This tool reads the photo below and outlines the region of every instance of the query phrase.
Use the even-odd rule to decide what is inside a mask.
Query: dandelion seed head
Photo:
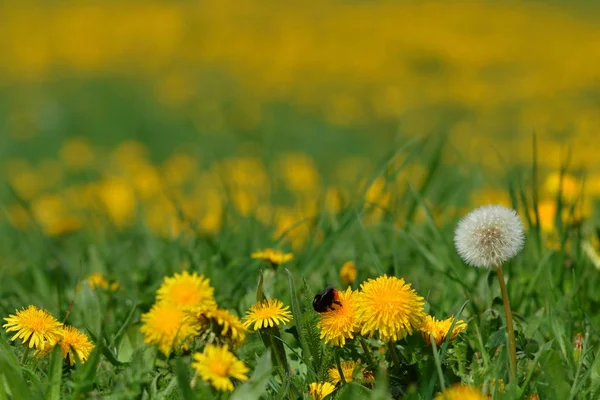
[[[456,249],[461,258],[468,264],[477,267],[493,268],[511,259],[520,252],[524,244],[524,230],[519,216],[514,210],[498,205],[487,205],[478,208],[466,215],[459,223],[456,229],[454,239]]]

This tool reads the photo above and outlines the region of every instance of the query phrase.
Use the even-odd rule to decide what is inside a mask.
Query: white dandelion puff
[[[518,254],[524,245],[524,230],[519,215],[512,209],[497,205],[487,205],[478,208],[466,215],[459,223],[456,229],[454,239],[456,249],[461,258],[468,264],[477,267],[494,268],[509,260]]]

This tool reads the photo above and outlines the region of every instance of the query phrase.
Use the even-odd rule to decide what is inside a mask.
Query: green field
[[[97,2],[3,6],[0,13],[0,236],[0,399],[260,399],[433,399],[447,389],[445,399],[600,399],[599,327],[600,239],[596,214],[600,185],[600,166],[597,155],[600,99],[597,6],[586,1],[571,7],[563,4],[465,3],[352,2],[332,0],[299,7],[272,2],[147,2]],[[515,324],[517,369],[513,379],[503,300],[496,271],[466,265],[455,250],[454,237],[458,221],[476,207],[495,203],[517,210],[526,233],[523,251],[502,266]],[[256,329],[252,317],[264,299],[280,299],[283,319],[274,327]],[[383,276],[400,278],[412,286],[383,290],[367,308],[368,287]],[[315,311],[312,298],[331,284],[338,292],[333,308]],[[327,318],[340,318],[343,343],[324,334]],[[291,256],[283,262],[263,260],[254,253],[273,248]],[[449,322],[436,330],[433,342],[424,323],[426,314]],[[30,327],[40,341],[13,339],[15,328]],[[377,309],[389,314],[373,328],[367,321]],[[220,345],[228,345],[229,356],[211,354]],[[50,315],[23,311],[31,305],[47,311]],[[393,325],[397,335],[392,338],[381,327]]]

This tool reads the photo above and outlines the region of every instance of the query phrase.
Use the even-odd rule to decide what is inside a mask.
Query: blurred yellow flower
[[[319,173],[313,161],[310,156],[304,153],[285,153],[280,155],[275,164],[275,169],[280,175],[286,187],[292,192],[303,195],[315,193],[319,190],[320,184],[320,180]]]
[[[193,357],[194,361],[192,366],[203,380],[211,383],[214,388],[220,391],[233,391],[234,387],[231,379],[233,378],[242,381],[248,380],[248,376],[249,368],[232,353],[229,351],[227,346],[221,346],[208,344],[202,353],[195,353]]]
[[[429,345],[431,342],[431,334],[433,336],[437,346],[441,345],[446,339],[446,337],[455,318],[451,317],[444,320],[438,320],[430,315],[426,315],[419,329],[425,342]],[[450,340],[452,340],[460,333],[467,328],[467,324],[462,320],[458,320],[455,325],[452,331]]]
[[[118,282],[114,282],[110,283],[109,282],[102,273],[94,272],[87,275],[84,281],[89,285],[91,289],[99,288],[105,290],[109,289],[112,291],[118,290],[119,286]]]
[[[50,194],[49,193],[41,196],[32,202],[31,206],[31,210],[36,220],[42,228],[45,234],[50,236],[59,235],[72,232],[80,229],[83,224],[82,219],[77,215],[73,213],[71,208],[66,202],[64,197],[56,194]]]
[[[480,390],[459,384],[453,386],[436,395],[435,400],[487,400],[487,397],[483,396]]]
[[[263,328],[267,328],[277,326],[280,324],[285,324],[292,320],[292,315],[289,310],[289,306],[284,306],[280,300],[272,299],[267,299],[262,302],[252,305],[246,313],[243,324],[246,328],[248,328],[253,325],[253,330],[255,331]]]
[[[86,139],[79,137],[75,137],[64,140],[62,144],[59,153],[60,161],[68,168],[77,170],[90,167],[93,164],[95,155],[92,147]]]
[[[111,220],[117,227],[121,228],[129,224],[133,218],[136,205],[135,195],[133,189],[125,179],[120,177],[112,177],[99,182],[97,186],[98,196],[100,201]]]
[[[555,172],[548,175],[544,184],[544,188],[548,195],[553,199],[555,199],[560,190],[563,201],[570,202],[574,201],[579,196],[582,194],[582,184],[573,176],[569,174],[563,174],[562,178],[560,172]]]
[[[20,310],[16,310],[16,314],[3,319],[7,322],[2,327],[8,332],[16,331],[16,334],[9,340],[21,339],[23,345],[43,351],[47,347],[53,347],[63,336],[62,323],[57,321],[49,312],[32,305],[28,307]]]
[[[262,260],[269,262],[272,266],[277,266],[292,260],[294,255],[290,253],[285,253],[280,250],[276,249],[266,248],[267,249],[257,251],[251,254],[251,258],[255,259]]]
[[[341,266],[340,273],[340,279],[343,285],[351,285],[356,279],[357,273],[356,264],[352,261],[348,261]]]
[[[181,273],[176,273],[171,277],[165,277],[163,282],[157,291],[157,301],[164,302],[183,309],[189,308],[212,309],[216,308],[216,303],[213,296],[214,289],[210,284],[210,280],[203,275],[199,275],[194,271],[191,275],[186,269]]]
[[[170,354],[172,350],[187,350],[193,339],[198,333],[198,327],[191,318],[188,317],[182,309],[173,304],[164,302],[158,302],[152,306],[151,310],[141,316],[142,325],[140,329],[144,339],[144,343],[157,345],[159,350],[166,356]]]
[[[169,157],[163,164],[162,168],[163,174],[168,184],[179,186],[188,181],[195,175],[198,164],[198,160],[194,157],[185,153],[176,152]]]

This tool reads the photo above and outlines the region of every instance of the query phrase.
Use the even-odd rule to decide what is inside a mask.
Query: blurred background
[[[336,212],[357,192],[357,187],[365,187],[367,200],[386,208],[402,208],[393,194],[398,187],[419,189],[437,216],[450,218],[470,203],[509,202],[505,178],[513,167],[530,168],[533,163],[533,138],[535,133],[541,191],[540,216],[553,223],[557,191],[568,200],[585,190],[589,200],[600,194],[600,42],[599,7],[593,2],[437,2],[309,0],[299,3],[270,0],[136,1],[26,1],[4,2],[0,9],[0,166],[6,184],[0,191],[3,225],[15,230],[40,229],[47,235],[63,235],[88,227],[112,226],[126,228],[140,224],[158,234],[177,235],[191,226],[209,234],[219,231],[230,214],[251,217],[273,228],[274,239],[301,220],[323,210]],[[398,169],[384,177],[379,169],[383,159]],[[443,171],[443,179],[430,190],[431,171]],[[291,235],[292,246],[301,245],[306,235]],[[592,202],[582,205],[581,212],[590,213]]]

